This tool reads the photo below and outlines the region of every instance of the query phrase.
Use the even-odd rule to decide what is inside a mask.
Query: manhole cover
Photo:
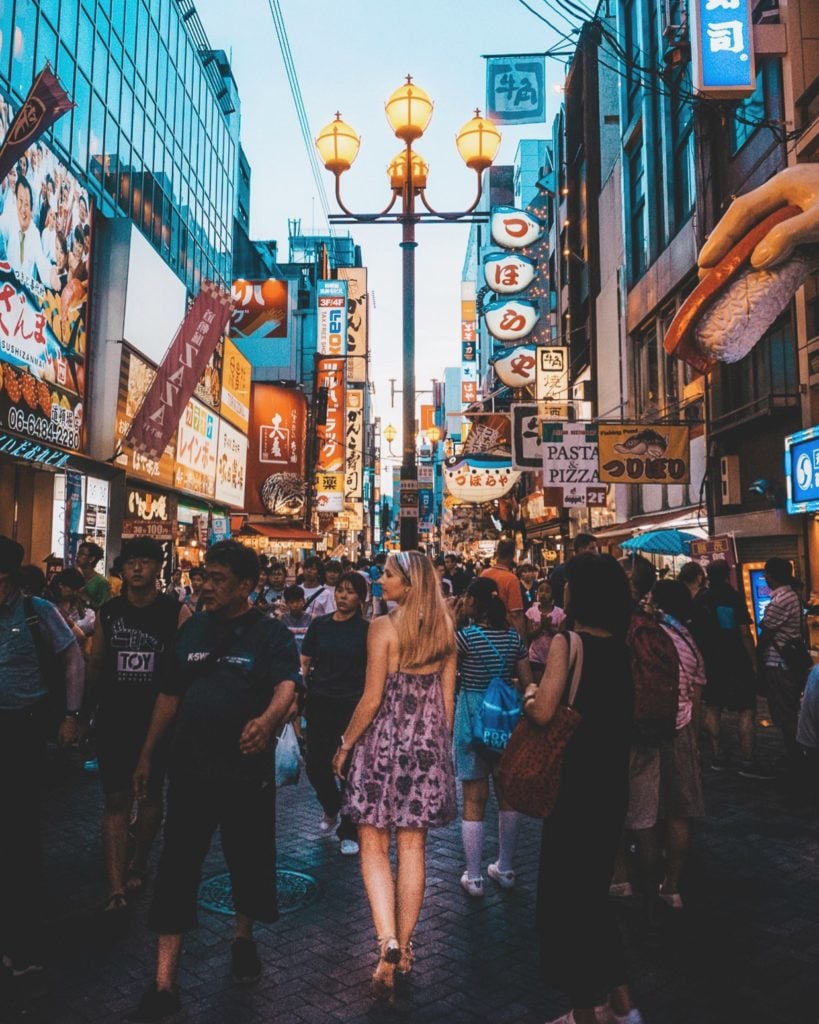
[[[279,911],[282,914],[296,911],[311,904],[318,895],[318,884],[314,878],[304,873],[286,870],[277,870],[277,891]],[[202,908],[219,914],[234,915],[234,910],[229,873],[225,873],[208,878],[201,884],[199,892],[199,904]]]

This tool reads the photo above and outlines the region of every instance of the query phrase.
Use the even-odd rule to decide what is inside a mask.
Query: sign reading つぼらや
[[[684,484],[690,482],[690,443],[689,428],[685,426],[630,424],[609,424],[599,423],[598,427],[599,445],[599,475],[601,483],[645,484],[650,483]]]

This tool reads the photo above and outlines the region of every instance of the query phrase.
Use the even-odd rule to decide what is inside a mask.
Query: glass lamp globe
[[[480,112],[476,109],[476,116],[462,126],[456,137],[456,143],[459,153],[468,167],[479,173],[488,168],[494,160],[501,143],[501,134],[493,122],[480,116]]]
[[[341,119],[341,114],[337,113],[335,119],[321,130],[316,138],[315,143],[324,166],[334,174],[341,174],[349,169],[357,156],[360,146],[360,138],[354,130]]]
[[[411,142],[422,136],[430,121],[433,110],[433,102],[425,91],[412,82],[412,77],[408,75],[406,83],[393,92],[385,104],[385,114],[396,136],[404,142]]]
[[[388,166],[387,171],[390,181],[391,188],[397,191],[403,190],[406,181],[407,163],[407,151],[402,149],[393,159]],[[421,189],[426,188],[429,165],[420,154],[413,150],[411,159],[412,181],[414,189]]]

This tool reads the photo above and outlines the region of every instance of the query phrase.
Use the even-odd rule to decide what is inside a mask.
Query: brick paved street
[[[519,886],[503,894],[490,881],[484,902],[470,901],[457,884],[462,869],[458,823],[434,835],[430,841],[427,898],[417,937],[417,974],[410,993],[391,1007],[373,1006],[367,991],[374,958],[374,939],[356,859],[340,858],[335,839],[318,837],[318,805],[306,781],[281,792],[279,814],[279,866],[313,875],[320,889],[314,902],[257,931],[266,970],[258,987],[243,992],[231,988],[227,979],[229,918],[202,910],[199,929],[186,940],[181,979],[183,1010],[179,1020],[196,1024],[263,1022],[316,1024],[326,1021],[527,1024],[546,1020],[565,1010],[559,996],[539,983],[532,918],[539,830],[535,822],[525,823],[519,854]],[[651,1024],[815,1024],[819,1018],[819,876],[816,814],[802,801],[790,799],[775,785],[706,772],[707,820],[696,834],[684,888],[686,911],[664,915],[659,934],[645,935],[634,911],[623,911],[638,1004]],[[146,899],[136,905],[129,927],[120,936],[104,932],[94,911],[102,903],[98,779],[74,769],[53,773],[48,796],[49,879],[47,889],[52,967],[46,991],[22,1007],[7,990],[0,991],[0,1019],[62,1024],[115,1022],[135,1002],[150,977],[154,944],[144,925]],[[224,871],[217,848],[206,865],[205,878]]]

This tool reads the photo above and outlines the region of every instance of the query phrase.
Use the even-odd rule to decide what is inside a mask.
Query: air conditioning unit
[[[727,455],[720,458],[721,500],[722,506],[737,505],[742,504],[742,498],[740,472],[740,460],[738,455]]]

